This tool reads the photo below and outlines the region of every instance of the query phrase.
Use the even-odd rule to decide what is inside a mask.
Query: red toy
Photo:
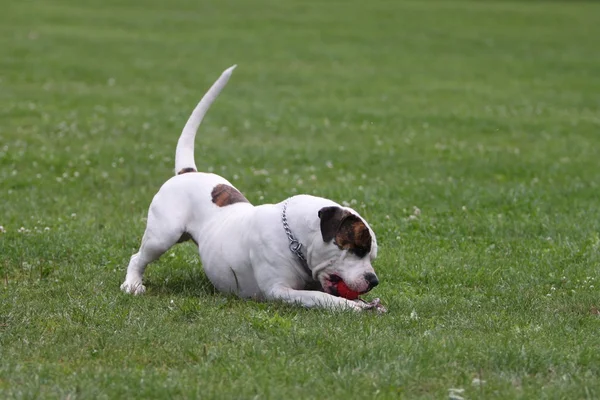
[[[360,293],[352,290],[346,285],[344,281],[340,280],[337,284],[336,288],[339,295],[341,297],[345,298],[349,300],[355,300],[359,298]]]

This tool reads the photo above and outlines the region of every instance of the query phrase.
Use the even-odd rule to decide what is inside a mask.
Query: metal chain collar
[[[296,239],[292,233],[287,221],[286,212],[289,200],[289,199],[284,202],[283,206],[282,217],[282,221],[284,230],[290,242],[289,247],[290,251],[296,255],[299,259],[306,272],[310,275],[312,275],[310,268],[309,269],[307,261],[302,251],[302,244]]]

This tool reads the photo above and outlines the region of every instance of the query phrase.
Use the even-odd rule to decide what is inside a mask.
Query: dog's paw
[[[369,304],[361,300],[349,300],[347,301],[347,305],[346,307],[351,310],[357,312],[363,312],[366,310],[370,309]]]
[[[146,289],[142,282],[135,282],[129,283],[126,281],[120,287],[122,291],[129,294],[140,295],[144,293]]]
[[[356,303],[361,305],[362,309],[365,310],[373,310],[377,312],[378,313],[386,313],[387,311],[386,307],[381,304],[380,298],[376,298],[370,302],[367,302],[361,299],[357,300]]]

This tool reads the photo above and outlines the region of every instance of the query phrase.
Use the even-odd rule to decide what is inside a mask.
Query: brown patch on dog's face
[[[185,168],[184,168],[177,173],[177,175],[180,175],[186,173],[193,172],[197,172],[196,169],[189,167]]]
[[[352,213],[339,207],[334,206],[322,208],[318,214],[321,221],[320,226],[323,239],[326,243],[332,240],[341,250],[347,250],[361,258],[370,252],[372,239],[369,229],[361,219]]]
[[[224,184],[220,184],[215,186],[211,194],[213,203],[220,207],[222,207],[241,202],[246,203],[250,203],[239,191],[232,187]]]

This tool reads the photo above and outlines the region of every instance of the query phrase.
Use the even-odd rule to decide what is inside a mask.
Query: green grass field
[[[463,398],[600,398],[600,161],[600,3],[577,1],[360,1],[225,0],[217,2],[138,0],[7,0],[0,14],[0,223],[0,391],[0,398],[114,399],[119,398],[312,399],[447,398],[451,387]],[[147,295],[133,298],[118,291],[130,256],[138,247],[151,197],[172,174],[175,142],[192,108],[221,71],[236,62],[239,67],[204,122],[195,147],[198,167],[227,177],[254,203],[278,202],[296,193],[309,193],[352,204],[369,220],[379,239],[379,257],[374,265],[382,282],[367,298],[380,297],[390,311],[386,315],[341,313],[241,300],[216,293],[204,275],[193,244],[178,245],[146,270]]]

